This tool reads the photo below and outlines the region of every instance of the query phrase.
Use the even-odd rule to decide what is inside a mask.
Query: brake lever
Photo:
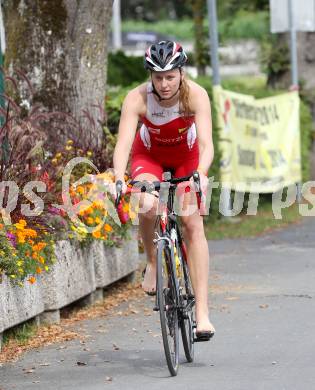
[[[200,180],[200,176],[198,171],[194,171],[193,174],[193,179],[195,184],[196,192],[200,198],[201,200],[202,194]]]
[[[115,207],[117,208],[120,203],[122,195],[122,188],[123,184],[121,180],[118,180],[116,183],[116,192]]]

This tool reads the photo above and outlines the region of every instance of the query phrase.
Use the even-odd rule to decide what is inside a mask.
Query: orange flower
[[[42,272],[42,269],[39,267],[36,268],[36,273],[39,274],[43,273]]]
[[[105,224],[104,226],[104,230],[107,232],[111,232],[113,229],[109,224]]]
[[[28,280],[28,281],[30,284],[34,284],[36,282],[36,278],[33,276],[31,276]]]
[[[34,245],[33,246],[32,248],[34,252],[39,252],[46,247],[47,244],[44,242],[40,242]]]
[[[123,203],[123,211],[126,213],[130,212],[129,211],[129,203]]]
[[[96,230],[98,231],[93,231],[93,233],[92,234],[94,238],[100,239],[101,238],[101,234],[100,230]]]

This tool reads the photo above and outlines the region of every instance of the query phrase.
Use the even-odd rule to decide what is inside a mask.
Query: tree
[[[33,103],[39,102],[49,110],[56,110],[71,113],[77,120],[82,113],[82,109],[88,109],[93,114],[96,109],[92,107],[96,102],[103,105],[105,94],[108,36],[111,18],[112,0],[7,0],[4,4],[4,14],[7,42],[7,49],[5,57],[5,68],[12,72],[16,69],[22,69],[34,87]],[[93,135],[97,141],[101,137],[100,133]]]
[[[298,64],[299,81],[303,91],[303,93],[309,102],[313,114],[313,118],[315,121],[315,103],[314,99],[315,79],[314,73],[315,59],[315,33],[311,32],[297,32]],[[285,88],[289,88],[291,84],[291,70],[290,61],[289,40],[290,38],[288,33],[276,34],[275,41],[272,47],[269,55],[268,72],[268,84],[273,87]]]
[[[194,58],[197,69],[198,75],[205,75],[206,71],[206,67],[209,63],[209,52],[208,37],[206,29],[204,27],[204,15],[207,15],[206,0],[187,0],[190,5],[193,13],[194,31]]]

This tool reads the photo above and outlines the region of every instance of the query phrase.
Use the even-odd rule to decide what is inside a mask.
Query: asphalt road
[[[208,242],[212,257],[210,287],[211,305],[211,318],[218,332],[210,342],[195,344],[195,363],[186,363],[182,350],[180,370],[177,377],[170,377],[165,363],[157,313],[152,312],[153,299],[145,296],[137,301],[122,304],[113,315],[83,322],[78,326],[89,336],[85,344],[75,340],[59,345],[52,345],[26,354],[17,362],[0,366],[0,390],[35,390],[65,390],[138,389],[159,390],[165,386],[175,389],[256,390],[315,390],[315,255],[315,218],[308,217],[300,224],[253,239],[231,240]],[[134,312],[125,317],[125,310],[130,311],[129,304]]]

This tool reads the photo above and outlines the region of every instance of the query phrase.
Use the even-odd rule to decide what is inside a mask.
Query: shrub
[[[115,53],[109,53],[108,58],[108,84],[115,86],[119,85],[123,86],[127,86],[135,82],[142,82],[149,76],[143,65],[143,57],[129,56],[125,55],[123,51],[119,51]]]

